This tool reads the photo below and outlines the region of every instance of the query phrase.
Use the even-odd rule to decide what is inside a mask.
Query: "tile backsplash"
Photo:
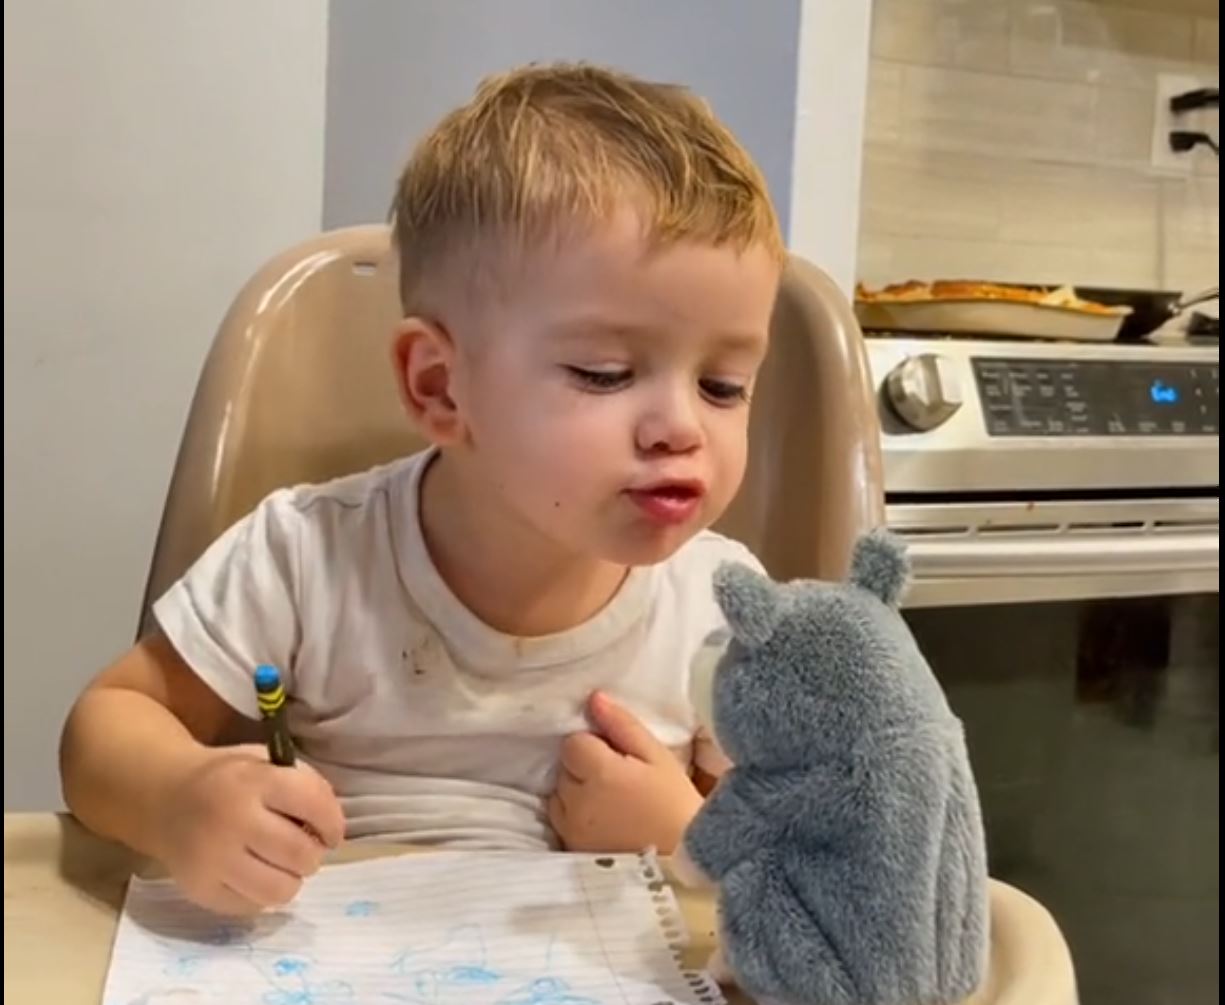
[[[1203,147],[1189,154],[1187,171],[1161,171],[1150,164],[1158,74],[1180,74],[1218,82],[1219,3],[1206,0],[875,0],[862,193],[859,278],[871,285],[914,278],[980,278],[1007,281],[1195,290],[1219,282],[1219,179],[1217,157]],[[1199,119],[1216,138],[1218,115],[1214,109]]]

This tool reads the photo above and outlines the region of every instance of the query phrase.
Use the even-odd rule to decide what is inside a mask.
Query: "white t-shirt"
[[[222,699],[247,717],[255,718],[254,667],[269,662],[281,670],[289,697],[288,721],[301,755],[329,779],[342,803],[349,837],[493,848],[545,848],[557,845],[545,811],[565,735],[588,728],[583,708],[593,690],[602,689],[627,707],[681,758],[717,775],[722,767],[718,751],[701,737],[688,693],[690,664],[708,635],[725,624],[711,590],[713,571],[725,559],[761,567],[745,546],[711,532],[702,532],[661,565],[632,570],[615,598],[585,624],[550,637],[523,639],[498,633],[467,610],[445,584],[429,557],[417,515],[421,477],[433,453],[428,451],[384,467],[326,484],[277,491],[215,542],[200,561],[154,605],[158,624],[183,658]]]

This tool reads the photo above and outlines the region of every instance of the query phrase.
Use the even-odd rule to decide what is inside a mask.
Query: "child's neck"
[[[467,484],[459,467],[440,454],[425,473],[420,496],[420,521],[427,548],[438,572],[456,597],[482,622],[503,633],[525,638],[550,635],[575,627],[595,615],[613,598],[627,575],[627,568],[560,551],[514,515],[490,501],[489,494]]]

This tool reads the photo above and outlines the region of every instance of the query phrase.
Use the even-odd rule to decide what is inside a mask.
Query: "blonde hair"
[[[526,67],[484,80],[470,101],[445,117],[417,146],[399,179],[392,212],[394,239],[400,262],[400,294],[406,314],[422,312],[425,288],[447,269],[471,277],[492,238],[504,259],[508,244],[521,248],[606,220],[616,205],[627,200],[642,214],[649,241],[664,245],[687,239],[742,249],[760,243],[781,263],[784,253],[779,225],[762,174],[749,155],[705,103],[681,87],[643,81],[622,73],[580,63]]]

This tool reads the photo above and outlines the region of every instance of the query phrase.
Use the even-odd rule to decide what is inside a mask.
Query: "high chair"
[[[424,447],[400,405],[391,368],[391,333],[399,318],[397,271],[385,225],[331,231],[280,254],[259,271],[240,292],[224,319],[202,370],[174,468],[141,609],[140,632],[151,629],[151,605],[222,532],[277,487],[331,479],[403,456]],[[843,578],[857,534],[885,521],[877,404],[858,325],[848,301],[823,271],[792,255],[785,272],[772,323],[771,346],[754,394],[747,473],[741,491],[716,529],[745,542],[776,578]],[[1077,1000],[1072,965],[1060,931],[1043,907],[1015,889],[992,881],[992,956],[989,980],[971,1000],[976,1005],[1071,1005]]]
[[[405,455],[426,445],[412,428],[399,401],[390,364],[391,333],[399,317],[397,272],[385,226],[360,226],[330,232],[281,254],[259,271],[241,291],[223,321],[201,374],[172,476],[141,612],[141,627],[147,629],[151,604],[218,536],[277,487],[338,477]],[[750,432],[749,469],[742,489],[717,529],[746,542],[778,579],[807,575],[842,578],[856,534],[884,521],[878,423],[856,319],[832,281],[806,261],[791,259],[775,311],[771,350],[759,380]]]

